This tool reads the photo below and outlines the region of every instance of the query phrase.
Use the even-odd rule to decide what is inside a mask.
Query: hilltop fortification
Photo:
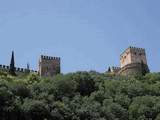
[[[29,65],[28,63],[26,68],[23,68],[15,67],[15,61],[13,52],[14,53],[13,51],[12,54],[10,66],[6,65],[0,65],[0,70],[3,71],[8,72],[13,74],[10,75],[16,75],[23,74],[34,73],[38,74],[42,77],[52,77],[58,74],[60,74],[60,57],[54,57],[41,55],[40,59],[39,60],[39,67],[38,71],[32,70],[30,70]]]
[[[149,68],[148,67],[146,54],[145,49],[141,48],[134,47],[130,47],[126,49],[120,56],[120,67],[112,67],[112,70],[111,71],[116,74],[127,75],[141,74],[145,74],[145,73],[149,72]]]

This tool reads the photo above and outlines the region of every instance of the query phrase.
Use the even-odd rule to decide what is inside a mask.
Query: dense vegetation
[[[110,75],[111,74],[102,74],[92,71],[90,72],[83,72],[71,73],[64,75],[59,75],[54,78],[39,78],[37,75],[33,74],[15,77],[10,76],[4,72],[0,72],[0,120],[149,120],[147,119],[156,120],[160,120],[160,73],[151,73],[144,76],[126,77]]]

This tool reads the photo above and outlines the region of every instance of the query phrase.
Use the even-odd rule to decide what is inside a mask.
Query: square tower
[[[48,77],[52,77],[58,74],[60,74],[60,58],[58,57],[53,57],[41,55],[39,62],[39,72],[40,76]]]
[[[128,48],[121,54],[120,59],[121,68],[122,68],[127,65],[129,64],[136,63],[142,63],[143,62],[146,66],[147,64],[147,60],[146,56],[145,49],[142,48],[130,47]]]

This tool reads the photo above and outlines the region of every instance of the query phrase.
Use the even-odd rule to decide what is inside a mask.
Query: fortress
[[[116,75],[135,75],[139,74],[143,75],[149,72],[149,69],[147,64],[147,60],[145,50],[146,49],[133,47],[128,47],[120,56],[120,67],[115,67],[109,68],[108,72],[106,73],[112,73]],[[60,57],[54,57],[41,55],[39,61],[39,67],[38,71],[30,70],[28,63],[26,68],[19,68],[15,67],[14,52],[12,52],[12,54],[10,66],[2,65],[0,65],[0,70],[8,72],[12,75],[22,74],[29,73],[36,73],[40,75],[42,77],[52,77],[56,75],[61,73],[61,61]]]
[[[147,62],[146,54],[145,49],[142,48],[130,47],[126,49],[120,56],[120,67],[112,67],[110,72],[118,75],[131,75],[140,74],[144,75],[144,74],[149,72],[149,70]]]
[[[0,70],[8,72],[16,72],[14,73],[15,75],[18,74],[16,75],[23,74],[34,73],[38,74],[42,77],[52,77],[58,74],[60,74],[60,57],[53,57],[41,55],[41,56],[39,60],[39,67],[38,71],[32,70],[30,70],[29,65],[28,63],[26,68],[20,68],[15,67],[14,52],[12,52],[12,54],[10,66],[4,65],[0,65]]]

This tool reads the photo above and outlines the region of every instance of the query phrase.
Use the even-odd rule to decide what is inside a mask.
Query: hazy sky
[[[99,72],[103,72],[110,66],[119,65],[119,55],[129,46],[134,46],[146,48],[148,61],[151,71],[160,71],[160,0],[0,0],[0,57],[0,64],[10,64],[11,50],[15,50],[16,65],[20,67],[25,67],[27,62],[29,62],[32,69],[38,69],[38,57],[42,54],[61,57],[62,61],[62,72],[64,73],[82,70],[95,70]]]

